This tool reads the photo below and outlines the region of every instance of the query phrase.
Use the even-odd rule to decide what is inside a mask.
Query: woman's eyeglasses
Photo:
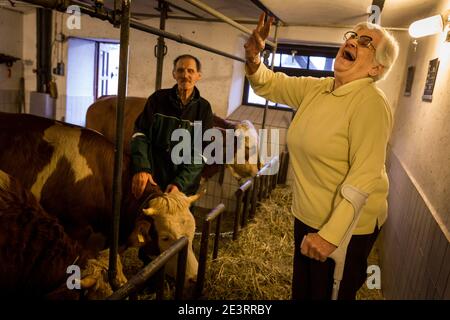
[[[369,36],[361,35],[363,36],[357,36],[359,35],[355,32],[353,31],[349,31],[345,33],[343,39],[346,41],[353,39],[357,40],[357,43],[360,45],[364,47],[371,48],[375,51],[377,50],[375,48],[372,44],[373,39]]]

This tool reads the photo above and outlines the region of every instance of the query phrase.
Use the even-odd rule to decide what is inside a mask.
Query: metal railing
[[[206,271],[209,245],[209,241],[211,229],[211,225],[215,219],[216,221],[215,236],[213,248],[213,252],[212,259],[214,260],[217,258],[218,254],[221,227],[222,215],[225,211],[224,212],[225,207],[223,203],[221,203],[210,211],[206,217],[203,224],[203,229],[201,238],[201,242],[199,256],[199,263],[197,277],[197,281],[194,293],[194,298],[197,299],[202,295],[203,290]]]
[[[260,169],[255,177],[248,179],[239,187],[235,193],[236,199],[236,205],[234,213],[233,240],[238,238],[240,230],[245,227],[249,219],[254,219],[256,212],[257,202],[267,198],[278,183],[285,183],[288,157],[288,152],[282,152],[280,156],[275,157]],[[225,205],[221,203],[209,212],[205,219],[203,224],[200,248],[199,257],[199,263],[196,287],[194,293],[194,298],[197,299],[202,295],[204,285],[207,266],[207,261],[209,249],[209,240],[213,221],[216,220],[215,233],[212,260],[216,259],[218,254],[222,216],[225,211]],[[266,171],[272,170],[277,167],[279,168],[272,174]]]
[[[259,170],[256,176],[245,181],[238,189],[235,193],[236,197],[236,205],[234,215],[234,219],[233,240],[236,240],[238,236],[240,227],[242,228],[246,226],[248,220],[255,217],[258,202],[268,197],[277,184],[278,183],[285,183],[286,177],[288,153],[284,152],[280,155],[273,158]],[[276,172],[270,174],[269,170],[273,170]],[[273,169],[278,167],[278,171]]]
[[[280,167],[278,175],[277,182],[279,184],[285,184],[287,179],[288,166],[289,162],[289,152],[285,151],[283,153],[282,151],[280,162]]]
[[[233,240],[237,239],[239,231],[239,224],[242,228],[246,223],[246,217],[248,213],[249,209],[249,205],[251,197],[251,192],[253,183],[253,179],[251,178],[241,185],[235,193],[237,199],[236,204],[234,219]],[[243,211],[241,209],[244,202]],[[241,217],[241,210],[243,215]]]
[[[189,242],[186,237],[181,237],[170,247],[162,253],[142,269],[125,284],[105,300],[121,300],[141,290],[150,278],[151,277],[156,274],[158,275],[157,286],[157,291],[156,298],[160,300],[163,299],[164,293],[164,287],[165,265],[178,253],[177,264],[177,271],[175,291],[175,299],[180,300],[183,298],[183,294],[185,278],[188,247]]]

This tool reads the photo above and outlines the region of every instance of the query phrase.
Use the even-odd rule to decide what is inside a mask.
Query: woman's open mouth
[[[348,50],[343,49],[343,55],[342,53],[343,58],[347,60],[352,61],[352,62],[356,60],[356,54],[354,54]]]

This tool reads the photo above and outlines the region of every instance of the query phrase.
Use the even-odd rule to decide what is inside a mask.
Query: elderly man
[[[212,127],[213,123],[213,115],[209,102],[200,96],[200,91],[194,86],[201,78],[201,63],[196,57],[186,54],[177,57],[174,61],[172,74],[177,83],[170,89],[161,89],[152,94],[148,99],[143,111],[136,120],[134,132],[131,143],[132,165],[134,173],[132,181],[132,191],[136,198],[140,197],[148,183],[159,186],[167,192],[179,190],[187,194],[194,194],[198,189],[203,163],[199,164],[193,160],[188,163],[175,164],[172,160],[171,155],[172,149],[176,143],[170,140],[173,131],[180,128],[188,130],[191,136],[191,155],[194,156],[194,152],[202,152],[194,149],[193,121],[201,121],[203,131]]]
[[[260,53],[263,49],[269,32],[272,19],[265,23],[262,13],[257,27],[245,45],[247,77],[255,93],[272,101],[292,106],[298,110],[288,130],[287,138],[294,178],[292,212],[295,217],[294,233],[295,241],[292,292],[292,299],[330,299],[332,289],[334,262],[327,258],[340,244],[354,216],[361,215],[348,247],[343,278],[338,299],[355,299],[356,293],[366,279],[367,258],[380,229],[387,217],[388,179],[384,167],[387,145],[392,125],[392,113],[384,94],[375,86],[375,82],[386,75],[398,55],[398,45],[394,38],[378,25],[362,23],[344,34],[344,42],[336,56],[334,67],[335,78],[289,77],[281,73],[273,73],[260,62]]]

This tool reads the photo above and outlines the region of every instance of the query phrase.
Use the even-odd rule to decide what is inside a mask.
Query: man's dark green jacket
[[[205,130],[211,128],[213,124],[213,115],[209,102],[201,97],[196,87],[191,99],[184,107],[177,93],[177,84],[173,88],[158,90],[149,97],[143,111],[136,120],[131,146],[133,172],[147,172],[151,173],[155,181],[163,190],[170,184],[175,184],[183,193],[192,194],[197,191],[204,162],[196,165],[193,160],[195,155],[199,156],[203,150],[194,150],[194,121],[202,121],[202,136],[197,138],[201,139]],[[191,135],[191,153],[192,157],[190,163],[174,164],[171,158],[172,148],[180,142],[171,140],[172,131],[179,128],[187,129]]]

